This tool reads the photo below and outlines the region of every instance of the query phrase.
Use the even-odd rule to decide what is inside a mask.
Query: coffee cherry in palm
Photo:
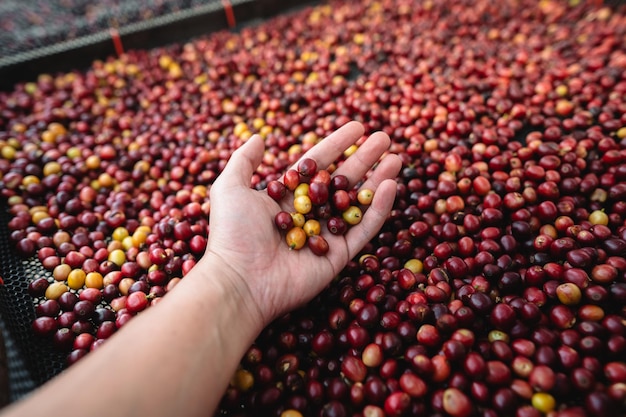
[[[297,170],[293,169],[288,169],[290,170],[286,171],[283,177],[284,184],[288,190],[293,191],[294,191],[296,187],[300,184],[300,176]]]
[[[357,224],[361,222],[362,216],[362,210],[357,206],[351,206],[342,213],[342,218],[348,225],[352,226]]]
[[[280,201],[286,194],[287,190],[285,184],[277,180],[273,180],[268,183],[267,187],[267,191],[269,196],[276,201]]]
[[[365,188],[360,190],[359,190],[357,194],[357,199],[360,204],[365,205],[370,205],[373,198],[374,194],[373,190]]]
[[[303,177],[309,179],[313,177],[317,172],[317,165],[316,161],[311,158],[304,158],[298,163],[297,168],[298,173]]]
[[[276,215],[274,220],[277,227],[282,231],[287,231],[294,227],[294,221],[292,216],[289,212],[283,211],[279,211]]]
[[[319,182],[314,182],[309,185],[308,191],[308,195],[311,200],[312,204],[319,206],[324,204],[328,201],[329,195],[329,191],[328,187],[325,183]]]
[[[341,235],[345,234],[348,228],[348,224],[346,222],[343,218],[338,216],[334,216],[327,220],[327,227],[330,232],[335,235]]]
[[[313,235],[308,237],[308,246],[315,255],[322,256],[328,252],[329,248],[328,242],[320,235]]]
[[[302,195],[297,197],[294,199],[294,207],[296,211],[297,212],[302,214],[305,215],[311,212],[312,207],[312,203],[310,198],[306,195]]]
[[[285,237],[289,249],[294,250],[298,250],[302,248],[306,244],[307,238],[306,232],[301,227],[295,226],[290,229],[287,233]]]

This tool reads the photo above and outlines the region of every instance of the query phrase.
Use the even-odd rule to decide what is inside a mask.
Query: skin
[[[264,327],[283,314],[307,302],[324,289],[339,272],[380,229],[392,208],[396,187],[395,179],[401,167],[399,157],[386,152],[391,142],[386,134],[378,132],[371,135],[335,172],[348,176],[352,185],[356,184],[377,164],[361,187],[375,190],[375,195],[360,224],[351,228],[345,236],[335,236],[323,231],[331,249],[326,256],[320,257],[307,250],[294,251],[289,249],[272,220],[280,206],[265,193],[250,188],[250,180],[263,155],[264,145],[260,137],[254,136],[234,152],[225,169],[211,188],[210,230],[206,253],[180,283],[159,303],[142,312],[111,337],[105,344],[22,400],[4,409],[2,416],[47,415],[58,412],[66,416],[133,416],[212,415],[243,355]],[[329,166],[351,145],[364,135],[361,123],[349,122],[307,152],[306,156],[316,160],[320,169]],[[285,210],[290,206],[287,200],[282,205]]]

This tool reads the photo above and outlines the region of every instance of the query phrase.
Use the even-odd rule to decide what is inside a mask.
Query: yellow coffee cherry
[[[112,238],[116,241],[122,242],[125,238],[129,236],[129,233],[127,229],[123,227],[117,227],[113,232],[112,234]]]
[[[140,230],[139,231],[139,228],[133,233],[132,238],[133,242],[133,246],[138,247],[142,245],[146,241],[148,234],[149,236],[150,231]]]
[[[45,292],[45,298],[50,299],[57,300],[61,295],[69,290],[68,286],[63,282],[59,281],[55,281],[49,285]]]
[[[121,249],[114,249],[109,253],[108,260],[119,266],[121,266],[126,260],[126,256],[123,250]]]
[[[88,169],[93,170],[98,169],[100,166],[101,160],[99,156],[95,155],[91,155],[86,158],[85,165],[86,165]]]
[[[303,417],[302,412],[301,414],[298,410],[292,409],[288,409],[286,410],[285,410],[281,413],[280,417]]]
[[[65,281],[69,275],[72,269],[68,264],[63,264],[63,263],[56,266],[53,271],[53,278],[57,281]]]
[[[357,194],[357,199],[359,203],[363,205],[367,205],[371,204],[374,195],[374,191],[370,189],[361,189]]]
[[[254,378],[253,374],[249,371],[244,369],[238,369],[235,373],[232,381],[232,385],[240,391],[245,392],[252,388],[254,384]]]
[[[404,267],[412,271],[412,272],[416,274],[418,273],[422,273],[423,269],[423,263],[421,260],[414,258],[407,260],[404,265]]]
[[[295,188],[294,193],[294,198],[304,195],[304,196],[308,196],[309,188],[310,187],[308,183],[301,183]]]
[[[134,236],[126,236],[122,241],[122,245],[124,250],[127,250],[133,247],[136,247],[134,238],[132,237]]]
[[[319,235],[321,232],[321,226],[320,222],[314,219],[308,219],[303,226],[303,229],[307,235],[308,236]]]
[[[95,288],[99,289],[103,288],[103,275],[98,272],[95,271],[88,273],[85,278],[85,286],[88,288]]]
[[[342,213],[343,220],[348,224],[352,226],[356,225],[360,223],[362,219],[362,212],[360,208],[356,206],[351,206]]]
[[[304,214],[302,215],[307,214],[311,211],[312,207],[312,203],[310,198],[306,195],[300,195],[294,199],[294,209],[299,213]]]
[[[543,392],[536,392],[531,398],[531,403],[536,409],[545,414],[549,413],[550,411],[554,410],[556,403],[555,399],[551,394]]]
[[[82,288],[85,284],[86,277],[86,273],[81,269],[73,269],[69,274],[67,278],[67,285],[72,289],[77,290]]]
[[[43,168],[43,175],[46,176],[60,173],[62,171],[61,164],[55,161],[50,161],[45,164]]]
[[[305,223],[306,220],[303,214],[298,212],[292,212],[291,215],[293,220],[294,226],[301,227],[303,227]]]
[[[22,185],[26,187],[27,186],[31,184],[38,184],[40,183],[40,179],[37,176],[33,175],[26,175],[22,180]]]
[[[307,236],[303,228],[295,226],[287,232],[285,239],[289,248],[295,250],[299,250],[306,244]]]
[[[588,217],[589,222],[595,225],[608,225],[609,221],[609,218],[607,214],[602,210],[594,210],[593,212],[589,214],[589,219]]]
[[[352,145],[344,151],[344,155],[346,158],[351,156],[352,155],[357,151],[358,147],[358,145],[354,144]]]

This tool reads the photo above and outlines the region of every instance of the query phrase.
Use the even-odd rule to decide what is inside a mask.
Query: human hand
[[[392,207],[396,190],[395,178],[401,167],[401,160],[394,154],[386,154],[361,187],[375,190],[374,198],[359,224],[350,228],[344,236],[331,235],[324,226],[322,233],[331,248],[325,256],[317,256],[306,247],[301,250],[290,250],[274,222],[274,216],[280,210],[293,211],[287,203],[282,207],[264,192],[250,188],[250,179],[263,158],[264,145],[261,137],[253,136],[235,152],[211,188],[210,229],[206,253],[200,263],[211,262],[209,268],[219,270],[218,275],[207,271],[205,278],[219,280],[227,289],[240,295],[242,303],[260,329],[282,314],[305,303],[321,291],[381,228]],[[351,187],[359,183],[390,146],[390,138],[383,132],[373,133],[333,174],[347,175]],[[344,151],[363,135],[363,126],[357,122],[350,122],[337,130],[308,151],[304,156],[316,160],[319,169],[327,167],[338,159]]]

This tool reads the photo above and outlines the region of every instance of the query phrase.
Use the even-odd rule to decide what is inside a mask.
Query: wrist
[[[266,326],[263,314],[255,301],[251,291],[244,278],[234,269],[212,252],[207,252],[179,285],[183,285],[197,296],[207,296],[207,307],[213,315],[218,307],[228,316],[223,320],[227,328],[231,328],[231,324],[236,322],[238,329],[251,331],[253,338]]]

